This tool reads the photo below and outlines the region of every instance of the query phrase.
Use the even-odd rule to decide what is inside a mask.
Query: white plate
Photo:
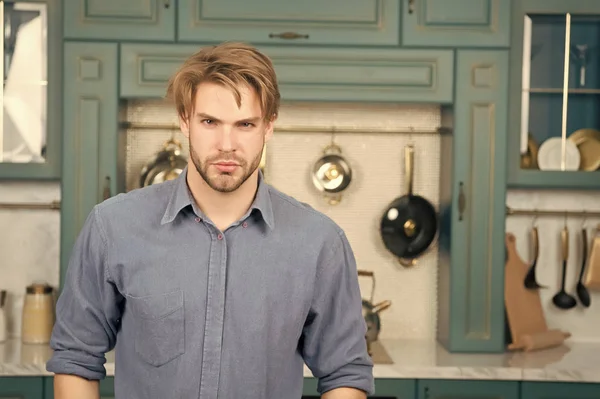
[[[559,137],[554,137],[543,142],[538,151],[538,165],[540,170],[561,170],[562,148],[562,139]],[[578,148],[573,142],[566,140],[565,143],[566,149],[565,166],[565,170],[572,171],[578,170],[580,165],[580,154]]]

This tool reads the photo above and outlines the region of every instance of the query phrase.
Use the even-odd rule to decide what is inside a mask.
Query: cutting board
[[[527,289],[524,284],[524,280],[530,266],[524,262],[519,255],[516,248],[516,237],[511,233],[506,233],[505,240],[507,255],[505,267],[505,303],[509,327],[513,342],[507,348],[511,350],[536,350],[560,345],[570,334],[555,330],[548,330],[538,289]]]

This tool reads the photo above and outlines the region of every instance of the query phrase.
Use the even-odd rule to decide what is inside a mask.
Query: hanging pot
[[[391,306],[391,301],[387,300],[381,302],[377,304],[373,303],[375,287],[375,279],[373,271],[358,270],[358,276],[372,277],[372,283],[371,296],[370,300],[362,299],[362,313],[367,327],[367,331],[365,337],[369,353],[371,356],[370,348],[372,343],[378,340],[378,337],[381,330],[381,321],[379,315],[379,313]]]
[[[389,251],[397,257],[399,262],[406,268],[416,264],[415,258],[421,255],[429,248],[435,237],[438,229],[438,219],[436,211],[432,204],[424,197],[413,194],[414,145],[407,145],[405,149],[405,166],[407,193],[403,196],[396,198],[386,209],[381,219],[380,228],[380,233],[384,244]]]
[[[323,149],[324,155],[319,158],[314,164],[312,170],[312,180],[314,185],[319,191],[323,192],[330,205],[337,205],[341,200],[341,194],[349,185],[352,179],[352,170],[346,158],[342,156],[341,148],[335,144],[332,143]]]
[[[140,186],[143,187],[159,183],[177,178],[185,168],[188,162],[186,158],[181,155],[182,151],[181,143],[172,138],[164,143],[162,150],[157,153],[154,159],[148,162],[143,168],[140,175]]]

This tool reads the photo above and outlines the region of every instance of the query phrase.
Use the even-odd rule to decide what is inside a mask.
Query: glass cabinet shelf
[[[520,168],[548,173],[588,173],[600,179],[600,163],[600,15],[562,14],[526,14],[523,21],[523,47],[521,101],[520,151]]]

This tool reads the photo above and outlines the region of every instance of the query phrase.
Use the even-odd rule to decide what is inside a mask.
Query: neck
[[[216,226],[219,230],[223,231],[230,225],[238,220],[248,211],[254,200],[258,186],[258,168],[235,192],[224,193],[213,190],[204,180],[200,175],[193,164],[188,165],[187,184],[198,207]]]

